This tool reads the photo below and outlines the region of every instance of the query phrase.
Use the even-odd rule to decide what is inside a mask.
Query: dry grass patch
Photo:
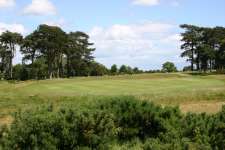
[[[13,117],[9,115],[5,116],[0,118],[0,126],[5,125],[10,125],[13,121]]]
[[[192,102],[179,104],[181,105],[179,106],[182,112],[187,113],[187,112],[200,113],[206,112],[207,113],[216,113],[222,110],[222,106],[225,105],[225,102],[221,102],[211,101],[213,102],[205,101],[201,101],[197,102]]]

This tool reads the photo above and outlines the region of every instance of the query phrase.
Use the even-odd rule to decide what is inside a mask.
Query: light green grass
[[[129,75],[110,77],[111,76],[101,77],[73,78],[74,79],[61,79],[38,81],[30,81],[14,83],[9,83],[4,81],[0,82],[0,116],[4,116],[16,110],[35,107],[44,104],[48,104],[52,103],[56,105],[60,105],[68,103],[75,104],[77,103],[76,99],[85,99],[81,97],[86,97],[86,99],[90,99],[98,97],[125,95],[132,95],[143,99],[147,99],[163,105],[177,105],[182,103],[204,101],[225,102],[225,75],[194,76],[180,73],[174,74],[151,74]],[[66,101],[64,97],[69,97]]]

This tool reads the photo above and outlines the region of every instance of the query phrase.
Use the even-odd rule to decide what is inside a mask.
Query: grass
[[[68,79],[61,79],[37,81],[30,81],[13,83],[9,83],[5,81],[0,81],[0,123],[10,122],[9,114],[20,109],[27,109],[32,108],[46,104],[52,104],[56,106],[67,104],[74,105],[85,99],[88,102],[100,97],[110,96],[131,95],[142,99],[146,99],[162,105],[179,105],[184,112],[190,111],[197,112],[207,112],[211,113],[219,111],[222,105],[225,104],[225,75],[211,75],[205,76],[176,73],[174,74],[152,74],[130,75],[117,76],[113,77],[109,76],[101,77],[84,77]]]

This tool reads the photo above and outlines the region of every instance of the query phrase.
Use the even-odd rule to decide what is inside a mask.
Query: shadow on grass
[[[203,76],[216,75],[224,75],[225,73],[217,72],[187,72],[187,74],[195,76]]]

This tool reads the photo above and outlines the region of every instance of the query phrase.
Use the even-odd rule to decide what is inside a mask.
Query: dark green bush
[[[225,107],[224,105],[222,111],[215,116],[214,122],[213,122],[211,127],[209,131],[210,141],[210,143],[214,149],[221,149],[219,150],[225,149]]]
[[[103,99],[91,103],[85,103],[82,105],[72,106],[63,106],[59,109],[51,106],[50,107],[29,111],[15,113],[15,119],[10,128],[0,128],[0,149],[4,149],[8,150],[15,149],[21,150],[44,149],[103,149],[133,149],[156,150],[186,150],[193,149],[208,150],[212,149],[219,150],[224,150],[225,144],[225,106],[221,112],[214,115],[200,114],[191,114],[183,115],[178,108],[166,107],[163,108],[152,103],[145,101],[138,100],[132,97],[115,97],[117,98]]]
[[[220,113],[213,115],[199,114],[189,114],[184,117],[183,122],[183,135],[184,137],[188,137],[193,142],[199,144],[197,145],[202,145],[210,147],[214,149],[218,149],[223,150],[225,147],[225,108],[224,106],[222,110]]]
[[[131,97],[126,97],[122,98],[114,98],[111,100],[106,102],[99,105],[100,110],[108,111],[108,113],[113,113],[116,119],[116,125],[120,128],[119,135],[119,139],[124,140],[130,139],[138,137],[142,139],[149,137],[155,138],[160,136],[160,135],[170,131],[173,127],[172,124],[177,124],[181,115],[178,109],[174,108],[166,108],[164,109],[151,103],[144,101],[136,100],[135,98]]]
[[[56,112],[45,110],[30,112],[20,113],[16,114],[15,120],[11,127],[6,134],[3,141],[3,147],[6,149],[66,149],[64,150],[86,147],[96,148],[103,145],[115,136],[117,131],[114,124],[114,119],[112,115],[103,112],[97,111],[92,111],[80,112],[77,110],[67,109],[63,109],[58,112]]]

